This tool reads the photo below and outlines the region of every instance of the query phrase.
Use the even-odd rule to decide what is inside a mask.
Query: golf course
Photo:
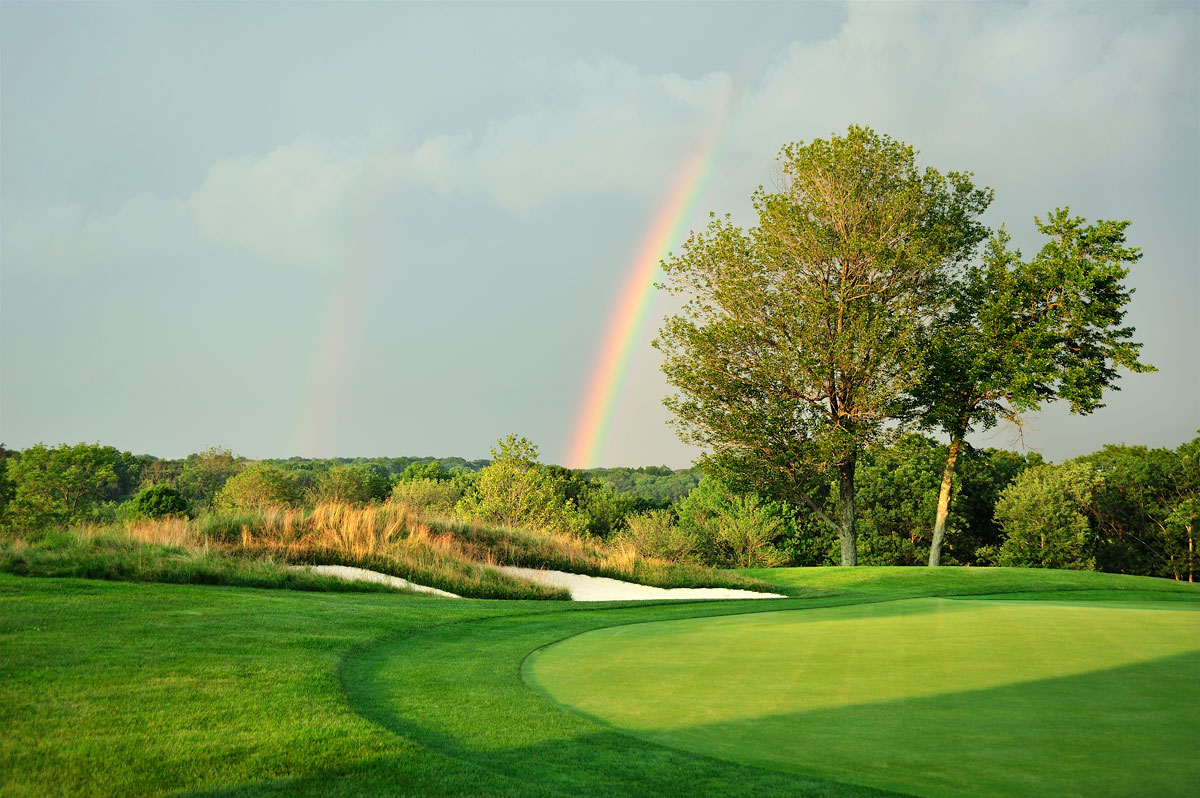
[[[1188,795],[1200,777],[1194,746],[1200,719],[1200,589],[1193,584],[1112,574],[1025,569],[830,568],[750,570],[789,598],[753,601],[602,602],[460,600],[395,593],[310,592],[0,575],[0,794],[7,795],[648,795]]]

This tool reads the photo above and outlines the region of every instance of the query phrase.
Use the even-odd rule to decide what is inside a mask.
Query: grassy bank
[[[22,538],[0,538],[0,571],[29,576],[48,576],[316,590],[374,590],[288,569],[290,565],[345,565],[377,571],[467,597],[512,600],[569,598],[568,592],[506,575],[492,566],[505,565],[557,569],[666,587],[729,587],[765,590],[762,580],[708,568],[668,563],[638,556],[633,550],[571,535],[492,527],[424,516],[402,504],[390,503],[361,507],[329,502],[309,509],[283,509],[204,516],[198,519],[172,518],[43,532]]]

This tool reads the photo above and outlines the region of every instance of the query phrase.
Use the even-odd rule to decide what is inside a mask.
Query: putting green
[[[1200,614],[1195,603],[1032,602],[997,600],[916,599],[855,606],[648,623],[595,630],[532,653],[523,667],[526,680],[550,698],[585,715],[665,745],[732,760],[923,795],[1192,795],[1200,776],[1194,741],[1200,736]]]

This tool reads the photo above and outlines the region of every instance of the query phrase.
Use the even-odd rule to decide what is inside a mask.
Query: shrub
[[[997,565],[1014,566],[1095,570],[1094,537],[1085,512],[1101,482],[1090,464],[1073,462],[1060,465],[1040,465],[1025,471],[1002,493],[996,507],[996,518],[1002,527],[1006,537],[997,554]]]
[[[762,502],[756,495],[735,493],[717,479],[706,476],[678,506],[679,525],[698,538],[700,556],[705,564],[729,567],[770,567],[781,564],[786,558],[774,545],[775,540],[786,533],[787,508],[781,505]]]
[[[537,462],[538,449],[527,439],[510,435],[499,443],[499,451],[492,449],[492,463],[478,473],[472,488],[457,505],[457,510],[463,517],[497,525],[581,535],[586,531],[588,520],[566,495],[564,485],[544,466]]]
[[[699,537],[694,530],[687,529],[677,524],[673,515],[666,510],[653,510],[646,513],[629,517],[625,528],[618,533],[616,543],[631,545],[640,556],[662,559],[674,563],[699,561],[697,556],[701,543]]]
[[[444,480],[430,479],[401,480],[394,485],[391,496],[394,501],[409,505],[421,513],[443,516],[453,516],[458,503],[463,497],[467,489],[468,481],[463,479]]]
[[[138,517],[155,518],[170,516],[186,516],[189,512],[189,504],[187,500],[179,490],[167,484],[150,485],[142,490],[133,501],[132,514]]]
[[[300,503],[300,492],[296,481],[291,475],[276,467],[259,463],[248,467],[228,480],[217,494],[216,505],[221,511],[248,510],[262,510],[272,506],[294,506]]]

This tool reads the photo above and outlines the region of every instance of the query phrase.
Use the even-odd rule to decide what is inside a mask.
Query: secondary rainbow
[[[641,343],[661,261],[681,236],[696,202],[712,171],[729,118],[728,112],[717,115],[693,150],[684,161],[663,203],[636,254],[610,321],[578,414],[567,458],[568,468],[583,468],[595,465],[605,443],[610,422],[621,392],[635,345]]]

